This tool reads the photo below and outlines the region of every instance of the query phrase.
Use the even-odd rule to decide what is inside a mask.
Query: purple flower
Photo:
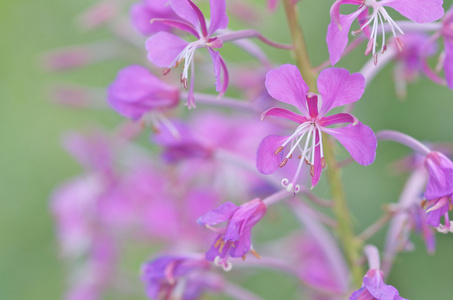
[[[425,193],[425,198],[427,201],[424,206],[425,206],[427,215],[427,223],[439,229],[439,231],[444,232],[452,231],[453,228],[449,219],[449,212],[453,207],[452,196],[453,198],[453,162],[440,152],[432,151],[425,157],[425,164],[429,175]],[[440,218],[443,216],[445,220],[445,225],[440,225]]]
[[[151,111],[157,111],[176,106],[179,99],[179,93],[178,89],[163,82],[158,78],[153,75],[144,67],[137,65],[132,65],[121,70],[118,74],[115,80],[109,87],[107,92],[108,96],[107,100],[114,110],[126,117],[136,120],[140,119],[143,115]]]
[[[443,19],[442,34],[444,38],[444,52],[445,50],[444,67],[445,77],[447,81],[447,84],[450,89],[453,89],[453,7],[449,9],[449,10]]]
[[[145,264],[142,268],[142,279],[145,283],[147,296],[152,299],[174,299],[193,300],[198,299],[203,290],[207,288],[214,289],[206,282],[202,280],[207,275],[205,271],[209,270],[210,265],[207,261],[196,258],[181,256],[163,256]]]
[[[216,89],[222,96],[226,90],[228,85],[228,74],[225,63],[219,52],[214,50],[223,46],[222,40],[211,36],[219,29],[225,29],[228,24],[228,18],[226,14],[226,7],[225,0],[210,0],[210,4],[211,12],[209,29],[204,16],[200,9],[191,0],[170,0],[173,10],[183,20],[165,19],[153,19],[153,22],[158,22],[183,30],[195,36],[197,40],[189,43],[177,36],[167,32],[160,32],[150,37],[146,43],[146,48],[148,52],[148,59],[157,66],[167,68],[164,72],[164,74],[168,73],[172,67],[176,67],[185,60],[181,81],[186,89],[188,86],[189,69],[191,68],[191,80],[187,103],[189,108],[195,107],[193,92],[194,75],[193,60],[195,51],[200,48],[207,48],[214,64],[214,71],[216,79]],[[223,69],[223,84],[221,78],[221,72]]]
[[[267,209],[266,205],[258,197],[238,207],[233,202],[227,202],[221,205],[216,209],[208,212],[202,216],[197,221],[199,224],[204,225],[218,234],[213,244],[206,254],[206,259],[210,261],[214,261],[217,265],[221,266],[226,270],[231,270],[231,265],[227,260],[229,256],[234,257],[244,257],[250,250],[255,255],[257,255],[255,251],[251,249],[251,228],[256,225],[265,214]],[[224,222],[228,222],[226,227],[222,228],[211,227]]]
[[[301,111],[301,115],[282,108],[272,108],[262,113],[262,118],[273,116],[284,118],[295,122],[299,124],[294,133],[289,136],[270,135],[264,138],[257,149],[257,169],[263,174],[272,174],[280,167],[285,166],[295,153],[299,153],[299,166],[291,183],[285,178],[281,183],[290,191],[298,192],[300,188],[296,183],[304,160],[311,165],[310,173],[312,177],[312,188],[318,183],[322,170],[325,166],[323,147],[322,132],[332,135],[343,145],[357,162],[363,165],[370,165],[375,158],[377,143],[376,138],[372,130],[358,121],[354,116],[346,113],[341,113],[326,117],[326,113],[332,108],[344,105],[359,100],[363,93],[365,84],[364,78],[360,73],[350,74],[346,69],[332,68],[323,70],[319,75],[318,82],[319,95],[308,93],[308,87],[296,67],[292,65],[284,65],[268,73],[266,79],[266,86],[270,95],[280,101],[297,107]],[[328,126],[341,123],[351,123],[345,127],[335,128],[328,128]]]
[[[361,288],[353,293],[349,299],[352,300],[405,300],[405,298],[400,297],[398,291],[395,287],[385,284],[383,278],[384,276],[382,271],[377,269],[370,269],[366,274],[363,279],[363,283]]]
[[[396,22],[389,15],[385,7],[391,7],[407,18],[415,22],[420,23],[432,22],[441,18],[444,13],[442,0],[384,0],[380,1],[376,0],[337,0],[333,5],[330,12],[331,16],[331,22],[328,28],[326,40],[332,65],[336,64],[340,59],[343,52],[348,42],[349,31],[353,21],[357,18],[360,25],[360,30],[353,31],[353,35],[357,34],[363,31],[369,39],[365,53],[367,55],[372,52],[376,62],[377,56],[376,51],[377,36],[380,30],[382,34],[382,41],[381,52],[386,51],[384,21],[387,22],[394,37],[394,41],[398,48],[402,49],[403,45],[396,32],[403,34],[403,32]],[[340,6],[344,4],[351,4],[359,6],[358,10],[348,15],[344,15],[340,14]],[[371,7],[372,13],[368,14]]]
[[[131,8],[130,14],[130,18],[135,28],[142,34],[146,36],[156,33],[160,31],[171,31],[172,27],[162,23],[158,22],[151,22],[152,19],[159,18],[171,19],[180,20],[178,16],[173,10],[169,4],[170,0],[143,0],[139,3],[134,4]]]

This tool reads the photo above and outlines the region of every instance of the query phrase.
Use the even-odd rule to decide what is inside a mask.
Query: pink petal
[[[321,146],[319,145],[315,147],[315,152],[314,165],[312,166],[314,169],[314,173],[312,177],[311,184],[311,188],[314,188],[317,184],[318,183],[321,176],[322,170],[321,155],[320,157]],[[317,135],[316,136],[316,144],[318,144],[320,140],[318,131],[316,131]]]
[[[322,98],[322,106],[319,115],[323,116],[332,108],[348,104],[359,100],[364,92],[365,86],[365,80],[362,74],[358,73],[350,74],[348,70],[337,68],[330,68],[322,71],[318,78],[318,88]]]
[[[229,21],[228,17],[226,13],[226,1],[224,0],[210,0],[210,24],[208,32],[208,36],[212,36],[213,33],[219,29],[225,29],[227,26]]]
[[[281,160],[281,155],[283,151],[279,154],[275,155],[275,151],[281,146],[288,137],[286,136],[269,135],[262,140],[258,147],[257,152],[257,157],[256,166],[259,172],[265,175],[273,174],[279,167]]]
[[[353,123],[353,125],[355,125],[359,122],[357,118],[350,114],[346,113],[340,113],[331,116],[322,118],[319,123],[322,126],[327,126],[342,123]]]
[[[216,80],[215,84],[216,86],[216,90],[217,92],[221,91],[222,87],[221,72],[222,67],[220,59],[220,55],[218,51],[213,50],[212,48],[208,48],[209,53],[213,62],[214,68],[214,72]]]
[[[340,17],[340,6],[344,4],[362,5],[363,4],[363,0],[337,0],[332,6],[330,11],[331,21],[337,23],[335,24],[339,25],[341,24]]]
[[[449,88],[453,90],[453,39],[450,39],[446,37],[444,42],[445,56],[444,68],[445,76]]]
[[[340,128],[327,128],[323,127],[322,131],[327,133],[335,137],[346,149],[356,161],[360,164],[365,166],[370,164],[374,162],[376,154],[377,142],[376,138],[373,131],[369,127],[365,125],[360,122],[356,125],[350,125]]]
[[[268,0],[267,7],[269,10],[274,11],[275,11],[277,4],[278,0]]]
[[[339,21],[341,26],[341,30],[334,20],[332,20],[328,27],[326,39],[327,45],[328,45],[329,57],[332,65],[335,65],[340,59],[342,54],[348,43],[348,38],[351,25],[354,20],[361,13],[358,11],[349,15],[339,15]]]
[[[173,8],[174,12],[184,20],[188,21],[189,23],[193,25],[195,29],[200,30],[200,26],[199,19],[197,15],[197,14],[188,0],[170,0],[172,8]]]
[[[453,193],[453,162],[440,152],[434,151],[428,154],[425,160],[425,165],[428,170],[429,176],[425,193],[425,198],[428,200],[439,198]]]
[[[145,46],[148,52],[147,58],[154,64],[159,67],[164,67],[171,68],[175,63],[175,61],[178,56],[184,49],[189,43],[178,37],[172,34],[165,32],[159,32],[149,38],[146,42]]]
[[[285,64],[276,69],[269,71],[266,76],[265,85],[270,95],[277,100],[290,104],[300,109],[303,115],[307,115],[308,113],[305,104],[305,97],[309,89],[302,77],[297,67],[289,64]]]
[[[199,218],[198,217],[197,223],[201,225],[214,225],[225,222],[229,220],[230,220],[234,213],[238,208],[234,203],[230,202],[226,202],[221,205],[216,209],[208,212]]]
[[[152,24],[160,25],[158,24],[160,24],[166,28],[172,29],[171,28],[171,27],[179,29],[185,31],[194,35],[195,37],[200,38],[200,37],[198,33],[194,27],[190,24],[183,21],[170,19],[160,18],[156,18],[152,19]]]
[[[272,116],[284,118],[298,123],[301,124],[307,121],[308,120],[304,117],[291,111],[281,108],[270,108],[261,114],[261,120],[265,120],[263,119],[268,116]]]
[[[411,20],[416,22],[421,23],[433,22],[440,19],[444,14],[443,4],[443,0],[386,0],[379,3],[383,5],[391,7],[398,11],[401,14]]]

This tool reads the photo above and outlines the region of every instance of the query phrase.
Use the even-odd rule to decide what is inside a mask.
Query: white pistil
[[[201,40],[197,40],[199,41],[192,42],[187,45],[180,53],[172,64],[175,68],[179,66],[178,65],[184,61],[183,71],[181,75],[181,84],[182,82],[184,86],[187,90],[188,75],[189,69],[193,60],[194,54],[197,49],[202,47],[206,47],[207,43],[208,42]]]

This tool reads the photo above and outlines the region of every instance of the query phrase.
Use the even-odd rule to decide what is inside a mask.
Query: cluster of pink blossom
[[[442,233],[453,232],[449,214],[453,207],[453,163],[448,157],[451,151],[445,146],[423,143],[403,133],[390,130],[375,132],[351,113],[376,74],[387,64],[394,64],[397,94],[404,97],[407,84],[422,73],[436,83],[453,88],[453,8],[444,14],[443,0],[336,0],[330,8],[331,23],[325,31],[330,59],[316,69],[311,67],[297,13],[300,2],[292,0],[268,1],[269,12],[284,4],[293,44],[284,44],[270,40],[254,28],[235,31],[228,28],[229,15],[251,26],[261,17],[255,4],[234,0],[143,0],[128,7],[126,1],[103,0],[84,12],[78,20],[85,29],[108,27],[116,40],[50,51],[43,58],[44,66],[54,71],[80,67],[107,59],[116,59],[134,50],[136,63],[120,70],[106,91],[108,107],[125,118],[113,131],[97,129],[88,134],[72,133],[65,138],[65,147],[83,167],[84,173],[60,185],[52,195],[51,210],[55,217],[62,258],[69,264],[70,287],[66,295],[67,300],[94,300],[113,293],[136,294],[144,290],[150,299],[199,299],[203,293],[223,294],[236,299],[262,299],[259,291],[252,291],[234,281],[234,276],[247,276],[252,269],[268,269],[294,277],[303,286],[302,293],[311,299],[392,300],[403,299],[396,288],[383,283],[397,254],[409,248],[411,232],[421,233],[430,253],[435,249],[435,230]],[[415,153],[399,162],[399,167],[412,172],[397,204],[389,205],[382,218],[358,236],[354,232],[342,190],[341,167],[353,160],[337,162],[333,140],[338,141],[358,164],[365,166],[374,163],[378,141],[388,140],[405,145]],[[276,204],[287,207],[301,225],[268,244],[254,235],[255,228],[272,215]],[[78,86],[56,86],[53,100],[60,104],[91,109],[105,107],[97,90]],[[353,73],[343,68],[331,67],[354,49],[363,46],[371,59],[359,72]],[[145,249],[141,271],[142,287],[136,287],[127,265],[127,254],[135,248]],[[297,64],[275,65],[262,49],[262,45],[292,52]],[[229,51],[222,50],[228,42],[248,54],[253,62],[246,66],[229,63]],[[365,242],[389,222],[382,267],[378,248]],[[324,168],[327,175],[332,199],[321,199],[314,194]],[[394,20],[388,12],[390,7],[409,20]],[[340,13],[343,5],[355,8],[348,16]],[[439,51],[437,67],[431,68],[432,59]],[[356,38],[348,45],[350,32]],[[130,11],[128,21],[122,15]],[[436,43],[443,38],[443,46]]]

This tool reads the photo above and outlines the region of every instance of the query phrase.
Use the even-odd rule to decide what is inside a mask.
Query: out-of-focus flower
[[[435,227],[441,232],[448,232],[453,230],[453,226],[449,218],[449,211],[453,209],[453,204],[452,200],[453,194],[453,162],[440,152],[432,151],[425,157],[425,164],[429,175],[425,193],[425,198],[427,201],[424,206],[425,206],[427,215],[427,223]],[[440,224],[440,219],[443,215],[445,222],[444,226]]]
[[[149,38],[146,43],[146,48],[148,52],[148,59],[157,66],[167,68],[163,73],[168,73],[172,67],[177,66],[184,61],[184,65],[183,72],[181,76],[181,82],[185,88],[188,88],[189,69],[191,69],[191,80],[187,103],[189,108],[194,108],[195,104],[193,95],[194,73],[193,59],[196,50],[200,48],[207,48],[211,56],[214,66],[214,71],[216,79],[216,91],[220,92],[220,96],[224,94],[228,85],[228,74],[225,63],[219,52],[214,50],[223,46],[222,40],[212,36],[217,30],[226,28],[228,24],[228,18],[226,14],[226,7],[225,0],[210,0],[210,5],[211,11],[209,29],[204,16],[200,9],[191,0],[169,0],[174,11],[180,18],[180,20],[168,19],[153,19],[153,22],[157,22],[183,30],[195,36],[197,40],[190,43],[173,34],[166,32],[159,32]],[[223,70],[223,84],[221,77],[221,70]]]
[[[424,23],[436,21],[442,17],[444,13],[442,5],[444,0],[386,0],[382,1],[372,0],[337,0],[333,5],[330,12],[331,16],[331,22],[328,28],[326,40],[332,65],[336,64],[340,59],[343,52],[348,42],[349,31],[353,21],[357,18],[361,28],[353,32],[354,35],[358,34],[363,31],[369,39],[365,53],[365,55],[372,53],[377,63],[376,43],[379,30],[382,34],[382,39],[381,52],[385,52],[386,48],[384,20],[387,22],[394,37],[395,45],[401,50],[404,46],[397,33],[403,34],[403,31],[387,12],[385,7],[391,7],[407,18],[418,23]],[[347,15],[340,14],[340,6],[344,4],[351,4],[360,6],[354,13]],[[368,14],[370,9],[372,9],[372,13]]]
[[[207,289],[212,290],[218,290],[220,286],[213,285],[212,282],[205,279],[210,276],[207,272],[210,267],[210,263],[202,259],[185,256],[162,256],[145,264],[142,268],[142,279],[145,283],[147,296],[151,299],[161,300],[172,299],[194,300],[199,298],[203,291]]]
[[[112,108],[120,114],[133,120],[138,120],[145,114],[152,111],[161,111],[176,106],[179,100],[179,93],[178,89],[165,83],[161,80],[152,74],[144,67],[137,65],[133,65],[125,68],[120,71],[113,83],[109,86],[107,94],[107,99]],[[158,124],[154,124],[158,129]]]
[[[217,265],[221,266],[226,270],[230,270],[232,266],[227,260],[229,256],[234,257],[244,257],[250,251],[257,256],[251,245],[251,230],[261,219],[265,215],[267,208],[261,199],[257,198],[238,207],[233,202],[227,202],[223,204],[216,209],[211,211],[200,217],[197,221],[200,225],[205,225],[214,232],[218,234],[211,247],[206,254],[206,259],[210,261],[214,261]],[[226,227],[220,228],[213,227],[213,225],[227,222]]]
[[[270,135],[264,138],[257,150],[257,167],[261,174],[272,174],[280,167],[284,167],[296,151],[300,152],[298,169],[292,181],[284,179],[283,184],[289,191],[299,192],[300,188],[296,183],[304,160],[311,165],[310,173],[312,177],[312,188],[318,183],[322,170],[325,166],[323,147],[322,132],[332,135],[343,145],[357,162],[363,165],[369,165],[374,161],[377,144],[376,138],[372,130],[367,126],[362,124],[352,114],[342,113],[326,117],[326,113],[333,108],[357,101],[363,95],[365,83],[363,76],[359,73],[351,74],[346,69],[332,68],[324,70],[319,74],[318,83],[319,95],[308,93],[308,87],[296,67],[292,65],[283,65],[278,69],[272,70],[267,74],[266,83],[267,90],[271,96],[280,101],[294,106],[300,110],[301,115],[282,108],[272,108],[262,113],[262,118],[273,116],[287,119],[300,124],[291,136]],[[344,127],[336,128],[328,128],[327,126],[341,123],[352,123]]]

